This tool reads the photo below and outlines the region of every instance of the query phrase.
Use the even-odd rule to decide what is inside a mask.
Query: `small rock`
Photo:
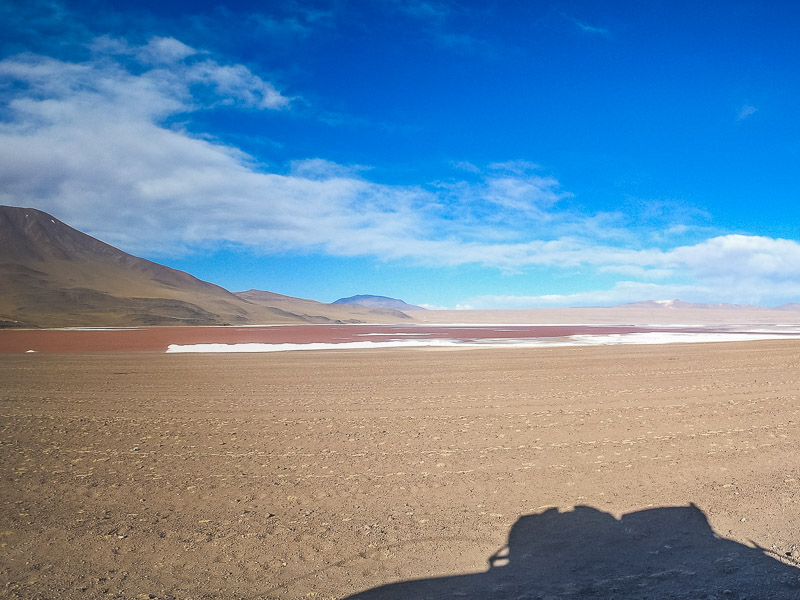
[[[140,449],[138,445],[133,447],[133,451],[137,451],[137,453]]]

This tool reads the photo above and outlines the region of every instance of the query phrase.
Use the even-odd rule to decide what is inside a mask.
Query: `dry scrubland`
[[[339,598],[389,582],[487,571],[489,557],[504,545],[515,522],[532,524],[510,544],[510,566],[493,568],[494,575],[439,580],[429,588],[394,589],[400,597],[470,597],[462,583],[488,586],[475,597],[608,598],[682,597],[687,588],[704,587],[690,598],[800,598],[799,569],[788,565],[800,550],[800,342],[751,343],[523,350],[312,352],[230,356],[137,354],[1,356],[0,598],[125,598]],[[645,519],[618,532],[611,517],[661,507],[690,505],[698,508],[678,510],[677,520]],[[666,548],[682,527],[692,527],[677,558]],[[717,536],[704,535],[702,510]],[[506,581],[501,575],[514,567],[518,578]],[[764,593],[741,591],[749,585],[759,585]]]

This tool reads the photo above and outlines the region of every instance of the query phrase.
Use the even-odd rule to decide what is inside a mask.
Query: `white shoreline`
[[[750,333],[696,333],[674,332],[642,332],[636,333],[598,335],[585,334],[575,335],[564,338],[528,338],[490,339],[483,341],[461,341],[453,339],[421,339],[417,340],[401,339],[374,342],[366,341],[331,343],[280,343],[276,344],[256,343],[223,344],[217,343],[193,344],[170,344],[165,353],[256,353],[294,351],[329,350],[350,350],[396,348],[421,348],[425,347],[448,348],[536,348],[578,346],[624,345],[656,345],[678,343],[695,343],[734,342],[785,339],[800,339],[800,333],[796,332],[785,334],[754,332]]]

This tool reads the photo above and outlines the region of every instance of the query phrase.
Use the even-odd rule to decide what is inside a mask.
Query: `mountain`
[[[683,302],[677,298],[672,300],[650,300],[631,303],[616,306],[612,308],[653,308],[657,309],[661,308],[666,309],[706,309],[729,310],[766,310],[765,307],[750,305],[744,305],[720,303],[710,304]]]
[[[800,303],[794,302],[790,302],[773,308],[775,310],[790,311],[800,311]]]
[[[371,295],[356,295],[351,297],[338,299],[331,304],[336,305],[341,305],[339,304],[360,306],[372,308],[388,308],[402,311],[413,310],[425,310],[422,307],[408,304],[402,300],[383,296]]]
[[[282,295],[272,292],[252,289],[244,292],[233,292],[236,296],[250,302],[306,314],[314,314],[323,313],[330,318],[334,318],[342,322],[374,322],[378,319],[388,320],[393,322],[398,320],[407,320],[412,317],[394,308],[373,308],[361,305],[335,304],[337,303],[327,304],[312,300]]]
[[[323,303],[291,305],[286,296],[281,300],[252,302],[236,295],[215,284],[203,281],[189,274],[126,253],[75,229],[37,209],[0,206],[0,326],[20,327],[171,325],[213,325],[266,323],[341,322],[342,310],[329,314]],[[347,322],[387,322],[387,315],[362,315],[354,313],[348,316]]]

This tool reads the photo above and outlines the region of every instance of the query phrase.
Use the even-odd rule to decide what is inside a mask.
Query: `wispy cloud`
[[[756,113],[758,110],[756,107],[749,104],[745,104],[739,111],[737,115],[737,122],[745,119]]]
[[[576,19],[572,19],[572,22],[577,26],[579,30],[585,33],[595,35],[600,35],[606,37],[610,37],[610,32],[608,29],[596,26],[590,25]]]
[[[438,46],[454,52],[483,57],[492,57],[496,54],[493,46],[480,36],[480,10],[475,6],[462,3],[428,0],[392,0],[385,4],[397,14],[407,17],[430,40]]]
[[[445,18],[451,14],[451,7],[444,3],[427,0],[398,0],[393,3],[399,11],[416,18],[426,20],[440,20]]]
[[[333,7],[327,8],[313,7],[306,3],[290,0],[273,4],[271,12],[264,11],[260,6],[246,17],[248,24],[261,34],[282,40],[292,37],[299,38],[305,38],[322,29],[334,27],[336,19],[336,13]]]
[[[90,45],[97,59],[94,63],[84,63],[84,66],[93,66],[87,72],[86,83],[91,88],[91,82],[100,80],[109,69],[102,62],[103,58],[113,57],[117,59],[117,76],[124,78],[125,72],[130,76],[129,67],[145,68],[144,73],[136,78],[128,77],[126,82],[137,80],[153,82],[155,92],[185,99],[191,96],[197,101],[204,96],[209,104],[238,105],[262,109],[287,108],[292,100],[283,95],[270,83],[239,64],[221,64],[174,38],[154,37],[142,46],[130,46],[126,40],[103,35]],[[13,59],[6,64],[15,64]],[[205,95],[198,90],[205,90]]]

